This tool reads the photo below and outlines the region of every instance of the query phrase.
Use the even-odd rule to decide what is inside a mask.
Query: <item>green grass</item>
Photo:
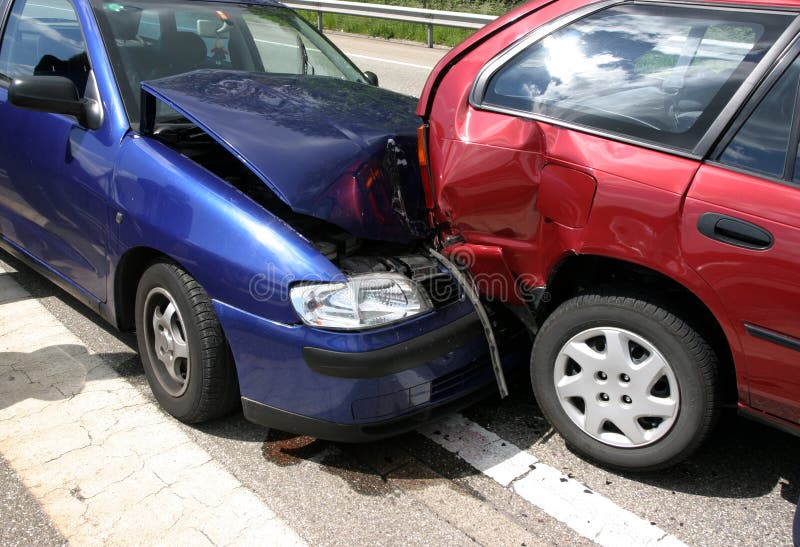
[[[347,32],[375,37],[427,42],[427,29],[426,25],[362,17],[345,16],[334,14],[323,14],[323,25],[325,29]],[[489,0],[483,1],[455,0],[369,0],[373,3],[377,3],[442,10],[496,15],[500,15],[521,4],[524,0]],[[475,31],[464,29],[434,26],[434,43],[449,46],[453,46],[462,41]],[[300,11],[301,15],[315,26],[317,21],[316,11]],[[368,0],[354,0],[364,2]]]
[[[345,16],[334,14],[323,14],[323,25],[325,29],[347,32],[375,37],[427,42],[427,30],[426,25],[362,17]],[[366,3],[375,3],[493,15],[501,15],[523,3],[525,0],[350,0]],[[710,28],[706,39],[724,39],[752,43],[756,37],[753,28],[722,25]],[[449,27],[435,26],[433,31],[435,44],[453,46],[462,41],[475,31]],[[669,60],[654,56],[643,61],[643,70],[647,72],[656,70]],[[312,11],[299,11],[301,15],[313,25],[317,24],[317,13]]]

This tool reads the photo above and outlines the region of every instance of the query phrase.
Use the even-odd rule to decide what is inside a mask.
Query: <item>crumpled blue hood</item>
[[[363,84],[325,77],[257,74],[237,71],[202,70],[142,83],[142,89],[189,119],[239,158],[293,210],[337,224],[356,236],[372,239],[404,242],[427,235],[426,211],[416,152],[416,131],[419,121],[414,112],[416,101],[412,98]]]

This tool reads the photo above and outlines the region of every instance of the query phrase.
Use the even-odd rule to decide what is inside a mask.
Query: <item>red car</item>
[[[543,412],[574,450],[603,464],[624,469],[656,469],[686,458],[707,437],[723,406],[737,404],[741,412],[795,432],[800,431],[800,121],[798,114],[800,79],[800,3],[787,1],[709,2],[542,0],[531,2],[500,18],[451,51],[432,72],[420,100],[420,159],[427,177],[427,198],[440,248],[467,263],[483,296],[517,306],[536,335],[531,364],[532,385]]]

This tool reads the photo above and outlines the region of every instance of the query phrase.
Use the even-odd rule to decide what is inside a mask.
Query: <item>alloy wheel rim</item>
[[[155,377],[163,389],[173,397],[179,397],[184,394],[188,386],[191,368],[188,342],[183,320],[174,298],[163,288],[157,287],[150,291],[145,300],[146,344]]]
[[[585,330],[574,336],[563,345],[556,358],[553,379],[558,401],[570,420],[589,436],[605,444],[616,447],[635,448],[652,444],[663,438],[672,428],[678,416],[680,404],[679,386],[672,367],[657,348],[645,338],[627,330],[611,327],[599,327]]]

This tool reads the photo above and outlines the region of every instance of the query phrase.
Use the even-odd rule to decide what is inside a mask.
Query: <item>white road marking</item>
[[[254,42],[264,43],[281,47],[284,47],[292,49],[299,49],[299,47],[296,43],[294,44],[290,44],[272,41],[261,39],[254,38]],[[321,53],[321,51],[312,47],[306,46],[306,52]]]
[[[79,545],[110,544],[216,545],[241,544],[300,545],[304,542],[257,497],[199,447],[178,426],[173,419],[156,409],[133,385],[118,376],[101,355],[90,354],[76,336],[0,269],[0,451],[69,542]]]
[[[343,53],[347,56],[351,58],[363,59],[378,62],[398,65],[430,71],[435,67],[432,66],[422,65],[398,61],[381,58],[346,52]]]
[[[680,540],[581,484],[577,481],[566,476],[554,468],[538,461],[534,455],[524,451],[461,415],[456,414],[441,421],[423,427],[419,431],[427,437],[449,451],[454,453],[504,487],[510,487],[516,494],[558,520],[564,523],[581,535],[607,547],[636,545],[637,547],[654,545],[675,547],[684,545]]]

